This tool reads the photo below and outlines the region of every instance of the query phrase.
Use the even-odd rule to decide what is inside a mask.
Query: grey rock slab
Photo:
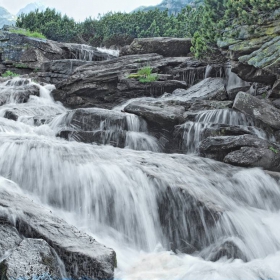
[[[8,280],[19,279],[19,278],[28,279],[32,279],[32,277],[37,277],[46,275],[50,275],[53,279],[57,279],[62,278],[63,274],[63,267],[60,267],[60,263],[54,251],[47,242],[41,239],[24,239],[19,246],[14,249],[10,254],[0,265],[0,269],[1,277]]]
[[[182,106],[175,106],[169,105],[164,102],[150,101],[152,102],[146,101],[134,101],[124,108],[124,111],[143,117],[148,123],[153,123],[163,127],[168,127],[176,125],[183,121],[183,114],[186,109]]]
[[[155,37],[153,38],[138,38],[133,41],[130,46],[121,49],[120,54],[121,56],[125,55],[134,54],[138,54],[157,53],[166,56],[170,57],[175,56],[186,56],[190,53],[191,43],[191,38],[182,38],[160,37]]]
[[[234,108],[254,118],[275,129],[280,129],[280,110],[269,104],[260,99],[257,98],[249,94],[243,92],[239,92],[236,97],[234,103],[233,108]]]
[[[225,87],[225,80],[222,78],[207,78],[202,81],[186,90],[182,89],[178,89],[173,92],[171,97],[169,98],[172,99],[177,99],[182,101],[186,101],[190,100],[199,99],[214,100],[223,101],[228,99]]]
[[[27,238],[43,239],[53,248],[64,263],[67,276],[75,278],[80,277],[87,277],[95,279],[113,279],[114,269],[116,261],[116,256],[114,251],[102,245],[86,234],[81,232],[74,227],[69,225],[61,219],[57,218],[47,209],[33,202],[22,194],[0,186],[0,218],[12,220],[15,224],[18,231],[21,235]],[[15,187],[13,184],[11,188]]]

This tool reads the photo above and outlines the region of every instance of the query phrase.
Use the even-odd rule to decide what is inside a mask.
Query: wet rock
[[[232,72],[236,73],[239,77],[245,81],[251,82],[255,82],[264,84],[273,85],[273,84],[276,80],[276,75],[274,75],[267,71],[263,69],[255,68],[254,66],[241,63],[235,63],[232,69]]]
[[[82,109],[77,109],[69,112],[65,115],[64,119],[61,124],[62,126],[71,127],[77,130],[88,131],[101,130],[99,129],[108,130],[113,127],[118,127],[124,129],[122,130],[127,130],[127,125],[126,114],[118,111],[109,110],[98,108],[80,108]]]
[[[37,76],[42,80],[48,83],[57,84],[69,78],[72,73],[79,67],[87,63],[88,63],[88,61],[75,59],[65,59],[61,60],[55,60],[47,62],[42,63],[41,69],[39,73],[37,73]]]
[[[165,58],[156,54],[145,54],[143,55],[133,55],[121,57],[109,61],[91,62],[76,68],[71,76],[57,85],[57,90],[53,91],[53,95],[56,100],[60,101],[67,106],[72,108],[83,107],[98,107],[111,109],[115,106],[120,104],[132,98],[147,96],[153,96],[158,97],[167,91],[172,92],[176,87],[185,88],[188,86],[183,81],[161,80],[150,83],[141,83],[135,79],[128,78],[130,73],[135,73],[145,65],[149,65],[154,72],[168,74],[167,68],[177,66],[184,62],[185,58]],[[53,77],[53,79],[61,79],[58,77]]]
[[[230,241],[227,241],[222,244],[213,248],[211,253],[209,254],[211,255],[206,258],[213,262],[215,262],[222,258],[226,257],[228,259],[240,259],[246,262],[247,260],[246,256],[244,255],[240,249],[234,242]]]
[[[269,97],[274,98],[280,98],[280,80],[277,80],[274,84],[270,95],[269,96]]]
[[[187,86],[186,82],[182,81],[173,80],[155,81],[148,84],[139,82],[137,79],[132,79],[128,78],[126,79],[122,79],[120,80],[117,88],[121,91],[124,92],[130,91],[137,92],[139,96],[143,96],[148,93],[152,96],[157,97],[162,95],[166,92],[172,92],[176,89],[179,88],[183,88],[181,89],[187,88]]]
[[[265,134],[265,132],[260,129],[254,127],[246,126],[236,126],[238,125],[232,126],[224,124],[212,124],[207,126],[207,127],[203,132],[203,138],[219,136],[235,136],[247,134],[252,135],[256,135],[257,132]]]
[[[222,109],[231,108],[233,105],[233,101],[225,101],[207,100],[196,100],[193,102],[186,103],[190,105],[190,107],[186,108],[189,111],[200,111],[209,110]]]
[[[227,90],[228,97],[230,100],[234,100],[239,91],[245,92],[249,91],[250,87],[251,86],[241,86],[243,87],[239,87]]]
[[[207,242],[211,241],[211,237],[207,233],[208,229],[213,228],[223,213],[223,208],[207,200],[206,197],[195,197],[183,188],[178,187],[174,188],[167,188],[164,194],[158,196],[158,206],[159,216],[163,231],[166,237],[168,236],[170,249],[176,252],[178,250],[185,253],[190,254],[203,248]],[[178,226],[178,224],[183,224],[187,226],[185,228]],[[205,239],[206,235],[208,240]]]
[[[50,211],[34,203],[17,191],[13,190],[16,186],[10,183],[9,188],[0,186],[0,218],[6,220],[13,221],[20,235],[26,238],[42,239],[46,242],[55,250],[57,254],[64,263],[67,276],[71,278],[86,277],[96,279],[112,279],[116,258],[114,251],[98,243],[92,238],[69,225],[64,221],[53,216]]]
[[[65,59],[79,59],[87,61],[99,61],[113,58],[112,56],[106,53],[98,51],[97,49],[90,46],[77,44],[65,43],[59,43],[54,41],[43,39],[33,38],[18,34],[5,31],[0,31],[0,35],[6,39],[1,42],[2,54],[2,61],[11,61],[16,73],[20,73],[22,69],[29,69],[34,70],[37,72],[42,68],[42,64],[49,61]]]
[[[273,100],[273,102],[272,102],[274,106],[278,109],[280,109],[280,99],[275,99],[277,100]]]
[[[120,56],[138,54],[157,53],[166,57],[186,56],[190,53],[191,43],[191,39],[187,38],[177,38],[159,37],[154,38],[138,38],[133,41],[129,47],[122,48],[120,52]]]
[[[79,131],[63,130],[59,132],[57,136],[58,136],[65,139],[70,141],[74,141],[86,143],[95,143],[105,145],[110,145],[116,147],[123,148],[125,147],[126,137],[127,131],[123,130],[111,130],[101,131],[103,130],[97,131]]]
[[[24,239],[10,254],[0,265],[0,273],[2,278],[9,280],[35,276],[51,275],[54,279],[62,277],[60,266],[58,259],[53,249],[49,246],[47,242],[41,239]]]
[[[279,162],[280,158],[277,155],[279,151],[278,149],[275,149],[275,152],[267,148],[242,147],[240,150],[231,152],[224,158],[224,162],[227,163],[234,165],[245,167],[259,167],[263,168],[267,170],[271,170],[280,171],[279,166]],[[277,160],[278,164],[274,166],[275,157],[277,157],[276,162]]]
[[[239,92],[234,102],[233,108],[234,108],[246,114],[251,116],[269,126],[275,129],[280,129],[280,110],[279,110],[273,106],[255,97],[245,93],[241,92]]]
[[[124,111],[143,117],[148,123],[152,123],[164,128],[173,127],[183,121],[183,114],[186,109],[182,106],[175,106],[169,105],[164,102],[150,101],[152,102],[146,101],[134,101],[124,108]]]
[[[197,84],[186,90],[182,89],[178,89],[173,92],[172,95],[172,99],[177,99],[182,101],[195,100],[195,99],[214,100],[223,101],[228,99],[228,98],[225,86],[225,80],[222,78],[207,78]]]
[[[200,152],[201,156],[210,158],[232,164],[233,165],[245,167],[261,167],[267,170],[276,171],[280,171],[280,148],[275,144],[251,135],[244,135],[240,136],[228,136],[210,137],[202,141],[199,147]]]
[[[16,121],[18,120],[19,115],[15,114],[17,113],[9,110],[7,110],[4,115],[4,119],[5,118]]]
[[[0,260],[3,259],[4,255],[16,247],[21,243],[22,239],[19,235],[19,234],[15,227],[14,227],[5,221],[4,220],[0,220],[0,233],[1,237],[0,244]],[[1,264],[0,266],[1,268]]]

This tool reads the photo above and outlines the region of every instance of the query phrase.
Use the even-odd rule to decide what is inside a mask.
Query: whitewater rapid
[[[67,141],[56,136],[61,129],[69,126],[69,118],[70,112],[59,103],[54,102],[51,96],[52,86],[42,86],[29,81],[40,90],[40,96],[31,96],[26,103],[18,103],[16,96],[16,78],[9,84],[3,82],[0,86],[0,97],[5,96],[5,104],[0,107],[0,175],[17,183],[24,192],[51,208],[57,215],[91,235],[98,241],[117,252],[118,267],[115,272],[115,278],[123,280],[176,280],[180,279],[193,280],[233,280],[280,279],[280,225],[279,221],[280,203],[280,184],[259,168],[245,169],[234,167],[190,154],[167,154],[161,153],[155,139],[150,136],[147,128],[138,117],[127,114],[128,130],[136,135],[126,142],[125,150],[108,145],[79,143],[75,141]],[[221,121],[232,124],[251,125],[250,120],[231,111],[213,112],[199,116],[198,123],[204,123],[208,117],[212,123]],[[225,256],[217,259],[217,253],[226,244],[233,244],[238,248],[235,259],[229,259]],[[17,122],[4,118],[6,112],[13,112],[18,114]],[[123,127],[113,127],[118,131],[123,131]],[[184,248],[180,252],[176,247]],[[137,144],[130,144],[133,139]]]

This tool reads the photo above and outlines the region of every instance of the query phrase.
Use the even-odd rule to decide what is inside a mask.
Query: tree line
[[[113,45],[122,46],[131,43],[134,38],[157,37],[189,37],[193,38],[193,46],[192,50],[196,57],[200,57],[211,53],[216,47],[216,41],[223,33],[226,28],[242,24],[253,25],[257,23],[260,24],[266,20],[268,14],[275,13],[280,7],[280,0],[202,0],[198,0],[197,4],[193,6],[187,6],[180,11],[177,15],[169,15],[168,10],[162,11],[157,9],[146,11],[139,11],[131,13],[110,12],[95,19],[91,17],[82,22],[75,22],[75,20],[54,10],[49,8],[42,12],[37,10],[28,14],[23,14],[19,16],[16,23],[17,27],[24,28],[34,32],[40,32],[49,39],[64,42],[71,42],[88,44],[96,47],[103,46],[109,47]]]

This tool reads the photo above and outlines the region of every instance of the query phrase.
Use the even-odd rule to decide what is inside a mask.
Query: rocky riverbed
[[[87,46],[64,44],[31,38],[2,31],[2,72],[9,69],[25,75],[14,78],[1,78],[0,90],[0,230],[5,241],[0,243],[0,274],[6,279],[47,275],[54,278],[127,279],[161,278],[165,279],[209,277],[214,269],[218,279],[227,277],[221,266],[236,272],[232,279],[240,279],[246,269],[248,276],[276,279],[280,273],[276,266],[280,242],[274,215],[278,211],[280,159],[280,108],[277,89],[278,77],[276,73],[256,79],[256,73],[263,70],[252,65],[254,71],[243,73],[242,69],[249,66],[241,60],[237,69],[234,62],[241,54],[235,54],[232,67],[230,61],[210,62],[195,60],[189,53],[189,39],[158,38],[146,40],[137,40],[122,50],[119,58]],[[130,75],[147,66],[158,75],[158,81],[143,83]],[[192,271],[192,266],[205,267],[204,272]],[[162,52],[157,51],[162,43]],[[270,220],[263,222],[265,216]],[[274,238],[267,235],[268,230]]]

